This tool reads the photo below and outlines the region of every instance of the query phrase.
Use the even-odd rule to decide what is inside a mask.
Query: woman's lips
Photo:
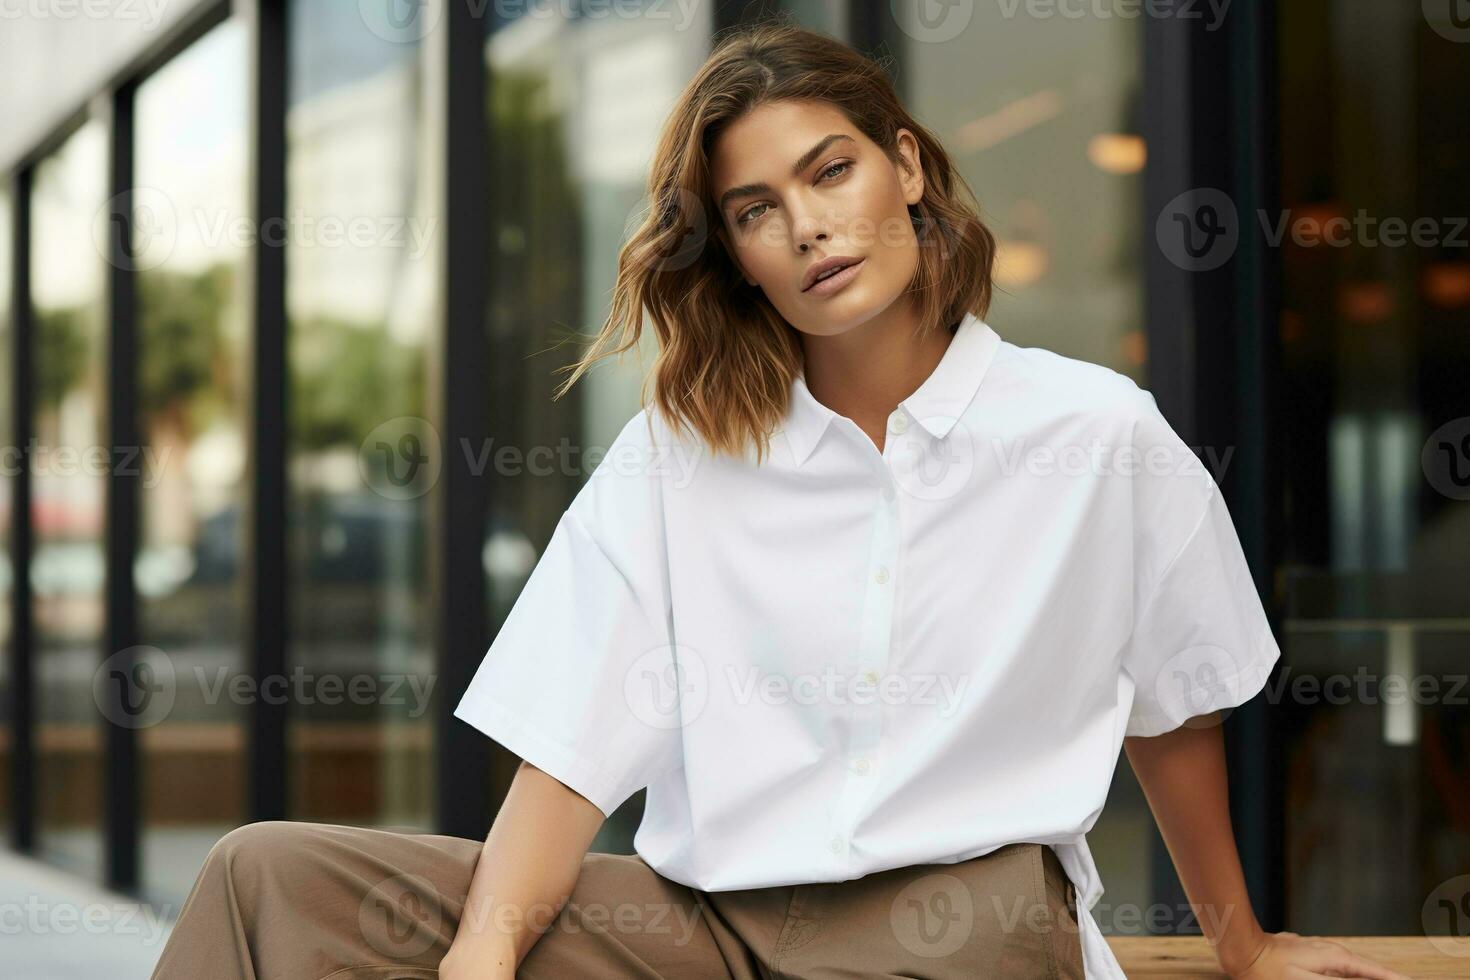
[[[867,260],[864,258],[826,278],[818,281],[805,291],[805,295],[829,296],[843,289],[856,278]]]

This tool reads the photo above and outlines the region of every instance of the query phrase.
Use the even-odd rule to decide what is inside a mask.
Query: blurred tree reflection
[[[235,264],[219,263],[198,274],[180,274],[154,270],[138,276],[138,315],[140,349],[148,353],[139,360],[139,406],[144,419],[166,415],[180,435],[188,437],[207,428],[219,415],[233,409],[227,398],[234,393],[228,378],[234,366],[230,364],[221,322],[235,287]]]
[[[386,420],[381,402],[385,392],[392,392],[396,403],[417,406],[426,405],[424,354],[422,344],[397,342],[383,324],[364,324],[317,315],[292,324],[300,333],[293,341],[291,364],[291,429],[294,451],[308,451],[360,445],[371,431]]]

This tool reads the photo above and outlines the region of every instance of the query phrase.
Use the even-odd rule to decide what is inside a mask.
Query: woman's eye
[[[850,168],[851,164],[844,162],[839,162],[833,164],[824,170],[822,176],[825,177],[835,169],[842,168]]]
[[[757,204],[742,214],[739,219],[739,223],[744,223],[756,217],[761,213],[760,209],[769,207],[769,205],[763,204]]]

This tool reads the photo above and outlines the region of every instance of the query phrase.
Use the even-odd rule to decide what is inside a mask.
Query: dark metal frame
[[[1252,231],[1257,210],[1273,211],[1276,191],[1275,103],[1276,3],[1269,1],[1232,9],[1220,30],[1206,31],[1201,22],[1172,17],[1145,18],[1143,131],[1150,152],[1144,180],[1145,293],[1149,386],[1164,414],[1188,444],[1235,451],[1220,482],[1273,627],[1279,636],[1280,603],[1269,572],[1277,566],[1281,539],[1281,485],[1274,459],[1280,441],[1275,426],[1278,272],[1275,257]],[[1232,817],[1252,904],[1264,928],[1279,931],[1284,915],[1284,841],[1281,835],[1284,781],[1274,716],[1258,698],[1231,713],[1224,728]],[[1196,188],[1219,188],[1233,200],[1241,226],[1235,255],[1218,269],[1194,273],[1175,266],[1153,240],[1154,220],[1177,195]],[[1188,903],[1163,842],[1154,831],[1152,890],[1159,900],[1183,908]]]
[[[908,53],[907,36],[900,29],[889,4],[854,2],[849,9],[849,36],[845,40],[852,47],[875,59],[892,58],[889,77],[900,100],[906,103],[909,97],[908,77],[900,70]]]
[[[116,666],[132,677],[136,631],[137,596],[132,567],[138,541],[141,444],[137,424],[136,370],[136,274],[131,252],[131,225],[135,162],[134,148],[136,83],[128,82],[113,91],[109,109],[109,200],[105,318],[105,360],[109,366],[106,405],[107,444],[111,461],[106,479],[104,621],[102,659],[117,656]],[[130,888],[138,881],[139,771],[136,730],[124,724],[106,724],[105,820],[106,881],[114,887]],[[119,709],[127,695],[123,685],[105,684],[99,692],[116,698]],[[112,718],[125,717],[114,710]]]
[[[18,851],[34,851],[36,840],[35,800],[34,681],[32,590],[28,574],[12,574],[11,594],[10,711],[12,730],[11,842]],[[30,249],[32,168],[26,167],[17,172],[10,184],[12,193],[11,264],[11,306],[9,319],[11,416],[10,444],[24,451],[33,432],[33,376],[27,368],[31,359],[33,328],[30,281]],[[29,569],[34,544],[30,520],[32,484],[28,457],[23,456],[12,480],[12,514],[9,553],[12,569]]]
[[[1279,458],[1284,439],[1281,429],[1280,340],[1278,321],[1281,299],[1279,255],[1255,235],[1242,234],[1233,286],[1236,297],[1236,333],[1233,348],[1238,382],[1231,391],[1238,438],[1251,451],[1238,454],[1233,512],[1254,577],[1278,637],[1285,596],[1276,586],[1273,570],[1281,567],[1284,545],[1284,482]],[[1259,899],[1258,914],[1267,930],[1286,928],[1285,882],[1286,840],[1280,829],[1285,826],[1286,755],[1276,713],[1260,698],[1241,711],[1239,723],[1227,730],[1228,767],[1232,780],[1232,813],[1248,887]],[[1231,80],[1237,136],[1224,145],[1234,148],[1235,186],[1243,201],[1270,214],[1279,212],[1280,177],[1277,138],[1277,11],[1273,2],[1238,9],[1230,40],[1237,69]]]
[[[285,677],[288,639],[287,499],[286,452],[288,376],[286,369],[285,236],[272,243],[262,234],[251,251],[247,295],[250,306],[248,445],[243,553],[243,653],[256,690],[262,690],[270,677]],[[284,220],[286,208],[287,10],[287,0],[243,0],[236,5],[248,24],[249,118],[250,177],[248,208],[257,229]],[[248,804],[254,820],[283,819],[288,811],[289,780],[286,699],[257,698],[248,710]]]
[[[449,3],[444,22],[432,33],[426,54],[431,89],[445,112],[429,126],[443,152],[436,184],[445,231],[439,263],[442,316],[437,317],[438,343],[432,345],[428,391],[431,419],[440,435],[444,466],[430,502],[431,545],[428,552],[439,685],[435,738],[436,821],[443,834],[482,839],[508,787],[509,753],[451,714],[488,646],[484,576],[479,548],[494,482],[471,472],[459,447],[483,445],[489,433],[489,400],[483,397],[483,366],[488,355],[486,323],[490,215],[484,163],[488,159],[485,114],[487,84],[483,50],[485,27],[466,4]]]

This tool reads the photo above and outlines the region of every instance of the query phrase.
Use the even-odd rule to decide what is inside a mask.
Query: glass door
[[[1445,920],[1447,911],[1463,907],[1470,865],[1470,714],[1465,676],[1470,637],[1470,331],[1470,131],[1464,124],[1470,105],[1463,82],[1470,70],[1470,26],[1426,12],[1435,4],[1363,4],[1340,0],[1280,3],[1280,214],[1262,217],[1260,232],[1277,239],[1282,276],[1282,470],[1285,482],[1283,665],[1275,698],[1286,727],[1286,927],[1303,934],[1463,934],[1467,923]]]

